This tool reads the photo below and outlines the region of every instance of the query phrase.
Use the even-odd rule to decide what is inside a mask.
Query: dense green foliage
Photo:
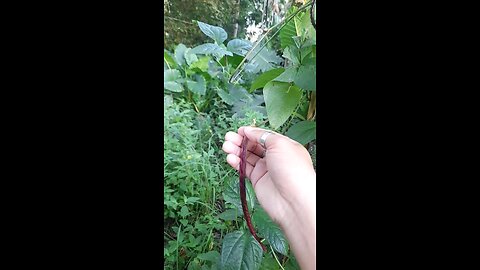
[[[225,29],[229,36],[233,36],[234,33],[235,23],[238,23],[238,31],[237,36],[244,36],[247,22],[247,19],[259,22],[262,17],[262,12],[257,8],[258,4],[251,0],[164,0],[164,34],[165,46],[169,48],[181,43],[191,46],[205,42],[206,38],[192,20],[199,20],[212,25],[220,26]]]
[[[200,22],[194,24],[207,39],[198,46],[179,44],[164,52],[164,197],[164,259],[164,269],[282,269],[298,269],[286,239],[277,225],[273,223],[257,201],[251,184],[247,181],[247,201],[252,214],[252,221],[258,233],[268,248],[268,252],[264,254],[260,246],[250,234],[243,219],[239,193],[238,174],[225,161],[226,156],[221,149],[226,131],[236,131],[240,126],[254,123],[258,126],[276,130],[308,146],[315,160],[315,67],[316,47],[315,32],[309,23],[308,12],[301,11],[280,30],[277,39],[278,48],[272,48],[272,41],[244,65],[241,64],[243,59],[259,48],[244,39],[227,39],[230,35],[223,28]],[[230,77],[241,68],[242,71],[236,84],[229,82]],[[293,14],[298,8],[292,7],[289,14]]]

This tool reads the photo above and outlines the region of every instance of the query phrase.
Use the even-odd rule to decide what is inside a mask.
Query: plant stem
[[[275,251],[274,251],[272,246],[270,246],[270,247],[272,251],[272,253],[277,263],[280,267],[282,270],[285,270],[282,265],[279,261],[275,253]]]

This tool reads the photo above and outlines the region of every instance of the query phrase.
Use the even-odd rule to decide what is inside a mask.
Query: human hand
[[[235,169],[239,169],[241,145],[243,136],[247,136],[248,140],[247,149],[247,154],[246,175],[251,182],[255,190],[256,195],[261,205],[273,220],[281,226],[286,226],[292,218],[292,214],[300,209],[304,210],[305,205],[315,204],[315,173],[309,153],[301,144],[287,137],[277,133],[270,134],[265,141],[266,150],[258,143],[261,136],[268,130],[250,127],[240,127],[237,133],[231,132],[227,132],[223,146],[223,150],[227,153],[227,162]]]
[[[266,137],[265,144],[266,149],[258,143],[266,130],[252,127],[240,127],[238,133],[227,132],[223,146],[223,150],[227,153],[227,161],[234,169],[239,170],[241,146],[244,135],[248,138],[246,161],[246,175],[251,181],[258,199],[263,208],[267,213],[283,230],[302,269],[316,269],[316,245],[316,201],[316,176],[309,153],[303,146],[287,137],[277,133],[270,134]]]

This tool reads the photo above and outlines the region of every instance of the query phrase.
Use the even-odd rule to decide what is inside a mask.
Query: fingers
[[[287,137],[272,131],[259,128],[252,127],[246,126],[248,127],[240,127],[238,131],[239,135],[238,136],[242,135],[246,135],[249,140],[249,141],[253,141],[259,143],[261,136],[267,131],[273,133],[267,137],[265,141],[265,145],[267,150],[272,148],[281,143],[290,142],[295,144],[299,144],[298,143],[291,139]]]
[[[223,151],[227,153],[228,154],[234,154],[238,156],[240,156],[241,148],[240,148],[243,138],[243,137],[236,133],[232,132],[228,132],[225,136],[225,141],[222,147]],[[264,149],[257,143],[253,141],[249,140],[247,146],[247,151],[251,152],[260,157],[262,157],[264,153]]]
[[[246,174],[247,178],[251,181],[253,186],[255,187],[257,182],[264,176],[267,171],[266,162],[262,159],[255,155],[250,152],[248,157],[247,155]],[[240,159],[239,157],[233,154],[227,154],[227,163],[235,169],[237,170],[239,169]]]
[[[240,158],[236,155],[232,154],[228,154],[227,157],[227,163],[231,166],[236,170],[238,171],[239,170]],[[248,157],[247,159],[246,170],[246,174],[250,179],[250,176],[254,168],[254,166],[248,162]]]

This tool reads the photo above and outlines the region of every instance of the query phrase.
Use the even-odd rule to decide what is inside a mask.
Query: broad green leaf
[[[196,75],[196,81],[187,80],[186,85],[187,83],[187,88],[194,93],[201,95],[204,95],[206,91],[206,83],[204,77],[200,75]]]
[[[292,37],[296,35],[295,23],[294,20],[291,20],[282,28],[279,34],[281,48],[284,49],[289,46],[294,46],[294,41],[293,43]]]
[[[190,51],[191,53],[200,54],[209,54],[214,55],[217,59],[221,59],[224,55],[228,55],[232,56],[233,54],[229,51],[228,51],[224,48],[225,46],[222,47],[216,44],[209,43],[205,43],[194,48]]]
[[[210,251],[206,253],[198,254],[197,257],[198,259],[206,261],[217,262],[220,257],[220,253],[217,251]]]
[[[252,217],[253,222],[257,229],[259,234],[264,237],[273,248],[276,251],[284,255],[288,255],[288,243],[280,228],[273,222],[267,214],[261,207],[257,207],[255,212]]]
[[[190,51],[191,53],[200,54],[213,54],[214,52],[221,51],[222,49],[219,45],[211,43],[206,43],[198,46],[197,46]]]
[[[245,40],[237,39],[232,39],[234,40],[230,40],[227,44],[227,49],[233,53],[243,56],[251,49],[252,45],[249,41]]]
[[[169,91],[176,92],[182,92],[184,89],[182,85],[176,82],[172,81],[165,81],[164,84],[164,89],[171,90]]]
[[[297,67],[288,67],[281,75],[274,79],[274,81],[285,82],[293,82],[296,75],[297,75],[298,69]]]
[[[228,92],[221,89],[217,88],[217,92],[224,102],[230,105],[232,105],[236,102],[242,99],[247,98],[248,94],[248,93],[244,88],[239,85],[228,84],[227,87],[228,88]]]
[[[190,65],[190,69],[198,68],[199,69],[204,72],[207,72],[208,70],[209,65],[208,64],[211,58],[207,56],[203,56],[198,59],[198,61],[194,62]]]
[[[223,238],[220,261],[220,269],[231,270],[255,270],[259,269],[263,256],[263,251],[260,245],[248,231],[237,231],[228,234]]]
[[[302,94],[301,89],[294,85],[288,83],[272,81],[266,84],[263,90],[266,105],[267,113],[270,124],[272,128],[276,129],[280,127],[292,114],[295,108],[299,102]]]
[[[312,121],[302,121],[297,123],[291,127],[289,129],[286,133],[286,137],[287,136],[303,145],[307,144],[308,143],[316,138],[316,122]]]
[[[246,113],[250,111],[254,111],[260,113],[264,116],[266,116],[266,108],[260,104],[264,103],[263,95],[258,95],[252,94],[254,95],[250,95],[245,98],[235,101],[233,105],[232,110],[236,116],[243,118],[246,114]]]
[[[197,61],[198,61],[198,59],[196,55],[197,54],[192,53],[190,48],[187,48],[187,49],[184,54],[184,57],[188,66],[189,66],[193,63]]]
[[[187,47],[183,44],[179,44],[175,49],[174,55],[175,53],[175,58],[178,64],[183,65],[187,64],[186,63],[184,56],[187,49]]]
[[[315,91],[316,91],[316,65],[301,65],[298,70],[298,72],[294,80],[294,83],[304,90]]]
[[[218,44],[223,44],[223,43],[227,38],[227,33],[224,29],[220,27],[214,26],[198,21],[197,22],[199,27],[202,32],[206,35],[211,38]]]
[[[217,94],[219,95],[223,102],[224,102],[229,105],[233,105],[235,102],[236,101],[234,97],[233,97],[226,91],[217,87]]]
[[[243,216],[243,212],[238,209],[227,209],[227,210],[218,215],[218,218],[229,221],[236,220],[239,216]]]
[[[164,81],[175,81],[179,78],[181,77],[180,71],[175,69],[172,69],[164,71]]]
[[[251,92],[259,88],[263,88],[265,85],[267,83],[271,81],[277,77],[285,71],[285,69],[283,68],[276,68],[278,69],[273,69],[263,73],[254,80],[250,89],[250,93]]]
[[[179,71],[175,69],[171,69],[169,70],[165,70],[164,73],[164,88],[173,92],[182,92],[183,88],[181,84],[179,84],[177,80],[181,77],[180,71]]]

